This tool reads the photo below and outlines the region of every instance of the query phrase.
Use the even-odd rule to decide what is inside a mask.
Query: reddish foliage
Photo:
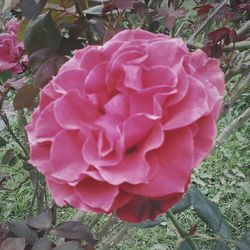
[[[189,234],[190,236],[195,234],[197,230],[197,226],[198,228],[197,224],[196,224],[192,225],[192,226],[189,231]]]
[[[197,10],[197,12],[198,16],[202,16],[206,14],[212,9],[214,8],[214,5],[212,4],[208,4],[204,5],[192,8],[195,10]]]
[[[222,28],[220,28],[208,33],[207,38],[207,39],[203,48],[202,48],[205,53],[209,56],[211,57],[220,58],[222,55],[223,54],[222,49],[225,45],[230,45],[228,44],[233,43],[244,40],[247,38],[242,36],[237,35],[236,31],[232,29],[224,27]]]

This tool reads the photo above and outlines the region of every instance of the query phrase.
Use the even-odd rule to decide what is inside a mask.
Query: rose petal
[[[94,208],[98,208],[108,212],[110,208],[111,208],[116,196],[117,196],[119,192],[118,187],[114,186],[111,185],[105,182],[101,182],[94,180],[90,178],[85,179],[85,180],[74,187],[74,191],[77,195],[83,202],[89,206]]]
[[[216,128],[214,120],[211,115],[210,115],[203,117],[196,122],[197,126],[197,130],[194,136],[194,143],[195,161],[194,165],[197,166],[208,154],[212,148],[214,141],[216,133]]]
[[[79,90],[79,92],[82,92],[83,91],[84,83],[87,73],[85,70],[79,69],[69,69],[64,71],[59,75],[51,81],[54,86],[55,90],[59,93],[65,94],[71,90]]]
[[[118,218],[125,221],[129,221],[134,223],[138,223],[144,220],[150,219],[151,220],[155,220],[156,217],[160,214],[166,211],[170,208],[180,200],[182,196],[183,195],[177,193],[173,195],[168,197],[161,200],[152,200],[148,198],[140,196],[134,196],[132,200],[120,208],[118,208],[116,214]]]
[[[134,185],[124,184],[121,188],[129,193],[131,193],[148,197],[156,197],[154,198],[170,195],[174,193],[185,193],[187,181],[190,179],[191,172],[193,167],[194,158],[193,151],[194,149],[191,129],[187,128],[183,128],[174,131],[166,132],[165,137],[164,143],[159,149],[149,153],[148,156],[148,160],[153,167],[158,166],[158,170],[148,183],[144,184]]]
[[[54,111],[54,103],[52,102],[40,113],[38,118],[37,119],[35,128],[34,128],[36,132],[35,135],[34,141],[39,142],[49,141],[53,141],[54,138],[62,129],[57,122],[55,118]]]
[[[156,124],[155,126],[142,143],[140,144],[131,152],[128,151],[124,158],[120,163],[115,166],[111,166],[103,167],[98,168],[101,175],[107,182],[113,185],[118,185],[122,183],[127,182],[133,184],[144,183],[148,183],[149,178],[157,171],[157,166],[150,166],[150,165],[146,158],[146,154],[151,150],[158,148],[162,144],[163,140],[163,134],[162,129],[160,124]]]
[[[186,126],[190,124],[195,121],[201,117],[207,112],[209,108],[207,102],[207,95],[204,86],[198,81],[194,77],[189,76],[189,87],[185,97],[182,100],[182,101],[168,108],[167,113],[167,120],[164,126],[164,130],[170,130]]]
[[[53,173],[51,176],[58,179],[72,184],[76,183],[80,180],[82,176],[85,176],[85,172],[88,168],[88,164],[84,160],[82,156],[81,150],[85,137],[78,131],[65,131],[60,132],[57,136],[56,135],[52,144],[50,158],[53,169]]]
[[[78,196],[74,191],[74,188],[71,187],[66,184],[62,184],[52,181],[47,178],[46,181],[50,190],[51,193],[57,205],[61,207],[69,204],[74,207],[79,209],[85,211],[100,213],[104,213],[105,211],[99,208],[93,208],[85,204]]]
[[[55,102],[54,113],[55,113],[55,117],[58,123],[62,128],[72,130],[77,129],[81,129],[83,130],[90,124],[98,117],[99,113],[95,105],[94,105],[87,99],[81,96],[81,94],[76,90],[72,90],[60,98]]]

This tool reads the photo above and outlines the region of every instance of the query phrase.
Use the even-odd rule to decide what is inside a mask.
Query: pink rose
[[[24,44],[17,41],[16,33],[18,26],[16,19],[12,19],[6,24],[5,29],[5,33],[1,33],[0,36],[0,72],[9,70],[14,73],[17,73],[22,72],[22,65],[21,63],[22,57],[24,53]]]
[[[206,54],[200,50],[190,53],[181,39],[171,39],[164,35],[154,34],[139,29],[122,31],[102,46],[89,46],[75,52],[74,57],[62,66],[58,74],[41,92],[40,105],[33,115],[32,120],[27,129],[31,150],[30,161],[45,177],[55,202],[61,207],[67,204],[79,209],[99,213],[108,213],[115,211],[119,219],[136,223],[146,219],[154,220],[157,215],[166,211],[181,199],[187,189],[192,171],[204,158],[212,147],[216,131],[215,121],[218,116],[224,89],[224,78],[216,60],[208,58]]]
[[[6,23],[5,27],[5,31],[9,33],[16,34],[18,29],[20,25],[17,19],[18,18],[13,18],[11,19]]]

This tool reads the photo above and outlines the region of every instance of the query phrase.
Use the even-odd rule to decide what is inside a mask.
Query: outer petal
[[[73,184],[80,181],[81,177],[85,175],[88,165],[84,160],[81,153],[81,149],[85,138],[79,131],[61,131],[55,138],[51,148],[50,158],[53,169],[52,177],[70,183],[68,184]]]
[[[87,205],[78,197],[73,188],[65,183],[65,184],[60,183],[52,181],[51,180],[47,178],[46,181],[50,190],[51,193],[57,205],[61,207],[66,205],[70,205],[75,208],[86,211],[98,213],[105,213],[105,211],[99,208],[93,208]]]
[[[94,180],[90,178],[88,178],[73,188],[75,192],[82,202],[89,206],[94,208],[98,208],[108,212],[112,206],[116,196],[120,193],[118,187],[114,186],[111,185],[106,182],[101,182]]]
[[[197,131],[194,135],[194,143],[195,161],[194,165],[196,166],[207,156],[211,149],[212,149],[216,133],[216,125],[214,120],[212,116],[208,114],[208,116],[203,117],[196,122],[197,127]]]
[[[133,198],[126,204],[117,210],[117,217],[122,220],[137,223],[148,219],[153,220],[160,214],[161,214],[166,211],[170,208],[180,200],[182,196],[182,194],[177,193],[168,197],[157,200],[153,200],[149,198],[141,196],[133,196]]]
[[[209,109],[207,101],[207,96],[206,91],[203,85],[198,81],[190,76],[189,77],[189,87],[185,97],[178,103],[168,108],[167,113],[167,120],[164,126],[164,130],[170,130],[183,127],[188,125],[195,121],[204,115]]]

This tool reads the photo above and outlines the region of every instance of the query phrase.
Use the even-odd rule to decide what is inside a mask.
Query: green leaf
[[[15,157],[15,153],[13,149],[8,149],[4,155],[2,159],[1,163],[5,165],[10,165],[13,166],[10,164],[14,162],[12,162]]]
[[[149,228],[154,227],[161,224],[162,222],[166,222],[166,219],[162,217],[160,217],[158,218],[153,221],[149,220],[141,223],[133,223],[129,224],[133,227],[142,228]]]
[[[228,224],[224,218],[216,204],[215,204],[207,199],[206,198],[196,187],[192,186],[193,187],[190,187],[187,193],[188,197],[188,198],[193,206],[197,214],[214,232],[225,238],[231,238],[232,236],[231,231]]]
[[[247,231],[242,237],[240,240],[236,240],[235,242],[236,248],[238,250],[249,250],[250,248],[250,231]]]
[[[190,245],[187,240],[185,240],[181,242],[178,248],[178,250],[192,250],[193,249]]]
[[[48,239],[47,237],[43,237],[39,239],[38,239],[33,246],[31,250],[50,250],[51,248],[51,244]]]
[[[193,186],[191,187],[190,187],[187,193],[188,197],[188,198],[193,206],[197,214],[214,232],[225,238],[231,238],[232,234],[228,224],[221,214],[220,210],[217,206],[217,205],[210,201],[203,195],[199,189]]]
[[[24,250],[25,248],[25,239],[23,238],[8,238],[4,240],[0,247],[0,250]]]
[[[230,249],[225,242],[218,240],[216,242],[216,246],[215,250],[230,250]]]
[[[182,212],[189,207],[190,207],[191,204],[190,201],[187,196],[184,196],[171,210],[173,214],[177,214]]]
[[[5,72],[0,72],[0,82],[1,84],[5,82],[5,81],[11,77],[11,75],[9,71],[3,71]]]
[[[0,147],[2,147],[6,146],[7,142],[6,141],[3,137],[0,136]]]
[[[83,13],[86,14],[97,15],[101,15],[103,14],[104,6],[102,5],[97,5],[95,6],[94,6],[90,8],[84,10]]]
[[[28,25],[24,35],[24,43],[26,51],[29,55],[30,55],[37,50],[44,48],[51,48],[51,49],[56,51],[60,46],[61,38],[60,31],[51,16],[50,12],[47,12],[47,13],[40,15],[37,19],[33,21],[31,20]]]
[[[28,217],[26,222],[30,227],[41,230],[45,230],[50,228],[52,220],[52,214],[51,210],[49,210],[44,212],[43,212],[38,215],[34,217]]]
[[[15,110],[19,110],[25,107],[28,108],[32,106],[35,100],[35,99],[39,92],[39,89],[37,88],[32,84],[28,85],[26,85],[16,91],[16,94],[13,101],[13,105]]]
[[[20,0],[20,8],[24,16],[28,18],[29,19],[35,19],[41,12],[47,2],[47,0]]]
[[[53,249],[55,250],[83,250],[83,249],[80,244],[79,242],[75,241],[69,241],[65,243],[56,247],[56,248]]]
[[[160,244],[156,244],[154,245],[149,249],[152,250],[166,250],[166,247],[164,245]]]
[[[69,8],[73,6],[74,4],[74,0],[48,0],[49,3],[56,4],[60,6],[65,8]]]
[[[37,235],[36,231],[35,231],[25,224],[21,223],[12,223],[8,222],[7,224],[10,231],[16,236],[21,238],[25,238],[26,242],[27,243],[33,245],[36,240],[38,239],[38,235]]]
[[[53,228],[50,232],[53,236],[54,235],[66,238],[64,239],[75,240],[84,240],[89,243],[96,243],[96,241],[94,238],[94,236],[90,229],[85,225],[80,222],[76,221],[68,221],[60,224]]]

